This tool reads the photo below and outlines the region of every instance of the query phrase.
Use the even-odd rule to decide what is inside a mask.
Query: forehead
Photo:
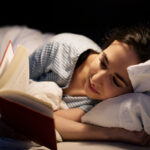
[[[137,57],[136,53],[133,48],[124,43],[116,41],[114,41],[108,48],[104,50],[104,51],[110,59],[111,60],[115,62],[117,62],[121,60],[123,61],[119,62],[123,65],[127,66],[132,65],[139,63],[138,57]]]
[[[127,44],[116,41],[114,41],[108,48],[103,51],[106,55],[108,59],[110,68],[112,72],[115,72],[119,74],[123,77],[129,82],[129,79],[127,71],[127,67],[132,66],[130,65],[134,65],[138,63],[139,63],[138,57],[137,56],[135,52],[131,46],[130,48]]]

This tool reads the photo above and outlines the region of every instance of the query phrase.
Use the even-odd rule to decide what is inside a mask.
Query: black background
[[[16,3],[12,2],[12,5],[9,1],[5,4],[1,4],[0,17],[0,26],[11,25],[25,25],[32,28],[38,29],[44,32],[52,32],[54,33],[69,32],[82,34],[87,36],[99,43],[99,41],[105,32],[114,27],[119,26],[125,25],[125,26],[139,23],[140,22],[148,23],[150,20],[150,5],[148,4],[148,0],[105,0],[93,1],[89,2],[80,0],[80,2],[74,1],[68,1],[70,2],[62,1],[52,1],[41,1],[37,2],[31,1],[30,2],[24,1],[19,1]]]

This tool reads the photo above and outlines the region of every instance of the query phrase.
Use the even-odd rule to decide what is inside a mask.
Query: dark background
[[[141,22],[144,23],[148,23],[150,20],[150,5],[148,4],[148,0],[102,0],[89,2],[85,1],[85,2],[80,0],[80,2],[74,1],[69,1],[69,3],[62,1],[52,1],[48,1],[30,2],[18,1],[18,4],[11,4],[9,1],[8,4],[1,5],[0,18],[0,26],[11,25],[25,25],[32,28],[38,29],[44,32],[54,32],[52,33],[70,32],[77,33],[85,35],[91,38],[98,43],[104,33],[114,27],[120,26],[124,25],[125,26],[136,24]]]

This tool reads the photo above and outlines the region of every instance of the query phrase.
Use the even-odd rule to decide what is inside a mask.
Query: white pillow
[[[134,89],[134,92],[150,92],[150,60],[146,61],[146,62],[131,66],[127,68],[128,74],[131,81],[132,85]]]
[[[100,126],[109,127],[118,127],[126,129],[132,131],[140,131],[144,128],[145,131],[149,134],[150,134],[150,96],[140,93],[129,93],[131,94],[127,94],[113,98],[103,101],[95,106],[94,108],[87,113],[82,117],[82,122],[87,123],[88,123]]]
[[[123,95],[106,100],[98,104],[92,109],[82,117],[82,122],[88,123],[100,126],[109,127],[119,127],[124,128],[128,130],[135,131],[139,131],[143,129],[149,134],[150,134],[150,60],[149,60],[144,63],[128,67],[127,70],[135,93],[132,93]]]
[[[13,45],[13,48],[15,51],[18,45],[19,44],[23,45],[26,49],[27,48],[29,55],[37,48],[41,45],[50,40],[54,35],[54,33],[44,33],[39,30],[33,29],[26,26],[19,26],[16,25],[12,26],[8,26],[0,27],[0,49],[4,49],[7,45],[9,40],[11,40]]]

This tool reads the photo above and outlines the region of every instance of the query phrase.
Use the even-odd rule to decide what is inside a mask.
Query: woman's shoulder
[[[82,49],[94,49],[98,51],[101,51],[101,49],[98,44],[93,41],[93,40],[88,37],[84,35],[72,33],[62,33],[58,34],[52,37],[51,40],[52,41],[57,42],[61,44],[66,44],[66,45],[79,49],[77,48]]]

